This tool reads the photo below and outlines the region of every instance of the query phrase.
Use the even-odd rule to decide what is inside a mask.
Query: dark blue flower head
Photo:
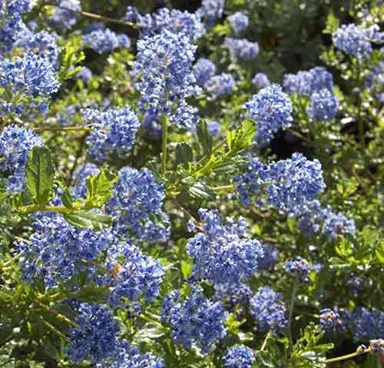
[[[309,106],[307,110],[309,116],[311,120],[322,121],[328,121],[334,119],[339,109],[339,103],[337,98],[332,92],[327,89],[323,89],[318,92],[314,92],[311,97]]]
[[[223,358],[223,366],[226,368],[252,368],[255,360],[255,353],[250,348],[243,345],[238,345],[240,346],[235,346],[230,348],[228,352]]]
[[[308,277],[310,270],[311,272],[311,267],[307,260],[304,259],[300,257],[298,257],[293,260],[288,261],[285,265],[285,270],[293,276],[297,281],[301,283],[305,283],[309,282],[309,277]]]
[[[349,322],[352,334],[355,340],[364,342],[368,340],[384,338],[384,312],[379,310],[374,310],[370,311],[364,308],[357,308],[351,315]]]
[[[113,153],[127,153],[133,145],[136,133],[140,125],[140,124],[136,115],[129,106],[122,108],[109,108],[106,112],[102,112],[95,110],[84,110],[83,115],[85,121],[92,125],[92,131],[87,138],[88,154],[91,158],[97,162],[101,162],[108,156]]]
[[[282,90],[280,85],[273,84],[263,89],[257,94],[253,96],[252,100],[246,103],[244,107],[247,108],[248,116],[257,123],[257,133],[255,139],[258,144],[266,144],[273,138],[273,134],[278,131],[281,127],[285,128],[290,126],[293,119],[292,116],[292,103],[288,96]]]
[[[192,347],[192,344],[196,344],[200,348],[204,354],[209,353],[215,343],[226,336],[225,322],[227,315],[222,304],[218,302],[212,302],[204,296],[201,288],[193,286],[191,294],[183,298],[178,291],[173,291],[165,297],[162,310],[162,322],[170,325],[172,331],[171,336],[176,342],[181,344],[188,349]]]
[[[78,17],[76,12],[81,12],[81,5],[79,0],[57,0],[58,7],[55,7],[53,15],[49,18],[49,23],[55,27],[62,29],[70,29],[75,25],[77,21],[77,17]]]
[[[275,264],[278,258],[279,252],[277,248],[269,244],[264,244],[262,245],[263,253],[263,257],[259,259],[259,269],[262,270],[267,270],[273,267]]]
[[[91,48],[95,51],[100,54],[111,52],[119,47],[126,48],[130,48],[130,42],[129,37],[123,34],[119,35],[107,28],[103,29],[97,29],[85,34],[83,38],[85,45]]]
[[[320,324],[323,331],[327,332],[331,332],[337,329],[342,323],[342,321],[340,315],[336,310],[331,310],[333,309],[325,308],[327,309],[322,309],[320,312]]]
[[[257,270],[259,257],[262,257],[262,249],[260,244],[257,240],[253,240],[248,237],[246,231],[248,225],[244,218],[240,218],[236,221],[231,218],[227,218],[226,224],[217,211],[209,211],[201,208],[198,213],[203,224],[203,232],[200,232],[188,241],[187,251],[194,261],[193,277],[199,279],[207,279],[217,284],[238,284],[245,280],[249,279],[253,273]]]
[[[287,324],[287,315],[285,306],[281,299],[281,295],[270,288],[266,287],[260,287],[257,293],[250,301],[250,312],[252,316],[256,321],[258,330],[265,332],[270,330],[277,332]]]
[[[198,11],[205,20],[209,26],[213,26],[215,24],[216,20],[221,18],[223,14],[224,10],[225,1],[223,0],[202,0],[202,4],[200,9]]]

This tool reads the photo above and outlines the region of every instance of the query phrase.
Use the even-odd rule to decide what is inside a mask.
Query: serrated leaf
[[[75,226],[84,228],[88,228],[96,230],[100,230],[104,228],[112,226],[112,216],[104,215],[88,211],[78,210],[79,211],[74,211],[70,213],[64,214],[64,216],[69,223]]]
[[[102,170],[98,175],[89,177],[87,180],[87,189],[86,206],[101,208],[111,196],[112,192],[113,186],[116,180],[115,176],[111,174],[106,170]]]
[[[204,154],[208,156],[210,155],[212,151],[213,141],[212,137],[209,133],[208,129],[208,125],[206,121],[205,120],[201,120],[198,124],[197,129],[197,133],[200,145],[202,146]]]
[[[176,164],[186,164],[193,161],[193,151],[191,147],[186,143],[181,143],[176,146]]]
[[[29,154],[28,160],[25,167],[26,179],[27,187],[32,196],[33,200],[40,205],[44,205],[49,202],[53,190],[54,172],[54,168],[51,156],[48,148],[42,146],[40,147],[34,147]]]

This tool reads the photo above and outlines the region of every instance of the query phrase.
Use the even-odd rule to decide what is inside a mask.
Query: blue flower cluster
[[[92,125],[92,131],[87,138],[88,154],[94,161],[101,162],[107,157],[113,153],[127,153],[133,145],[136,133],[140,125],[137,117],[130,107],[127,106],[123,108],[109,108],[106,112],[102,112],[95,110],[85,110],[83,113],[84,120]]]
[[[57,7],[55,7],[53,15],[49,18],[49,24],[60,29],[64,29],[66,30],[70,29],[76,25],[77,21],[77,16],[76,12],[81,12],[81,5],[79,0],[57,0]]]
[[[216,71],[216,67],[214,63],[213,63],[209,60],[205,58],[200,58],[196,63],[193,68],[193,73],[196,79],[196,81],[200,86],[204,86],[206,82],[212,78],[215,75]]]
[[[129,48],[131,44],[130,40],[127,35],[123,34],[117,34],[109,29],[103,26],[90,32],[83,35],[83,40],[84,44],[100,54],[111,52],[118,48]]]
[[[333,86],[333,77],[331,73],[327,71],[324,67],[316,67],[306,71],[300,71],[296,74],[286,74],[284,77],[283,88],[290,94],[296,93],[300,96],[308,96],[315,92],[318,92],[324,89],[332,90]]]
[[[139,103],[139,107],[142,112],[156,117],[165,116],[170,116],[171,123],[193,129],[197,120],[194,109],[187,104],[185,99],[190,96],[196,95],[200,92],[200,88],[195,85],[196,80],[192,72],[192,67],[196,47],[189,43],[189,40],[181,34],[175,34],[165,30],[160,34],[146,38],[138,41],[138,49],[137,60],[134,65],[133,74],[137,81],[134,86],[142,95]]]
[[[32,0],[13,0],[11,1],[1,1],[0,5],[0,18],[1,22],[0,33],[0,48],[5,51],[9,51],[13,48],[14,43],[18,38],[27,28],[22,19],[22,15],[32,10],[32,8],[35,2]]]
[[[365,86],[373,93],[380,102],[384,102],[384,61],[382,61],[372,68],[368,76],[367,77],[365,82]]]
[[[336,238],[337,235],[350,234],[354,234],[355,230],[355,224],[353,219],[347,217],[341,213],[335,213],[331,206],[327,206],[323,208],[318,200],[314,200],[303,205],[292,209],[291,216],[297,218],[298,222],[298,227],[305,235],[309,236],[321,232],[332,239]]]
[[[17,96],[25,96],[31,98],[32,102],[41,103],[41,98],[45,98],[58,91],[60,84],[55,73],[54,67],[47,58],[31,53],[27,53],[22,57],[18,57],[13,60],[7,59],[0,60],[0,86],[5,88],[14,98]],[[25,101],[13,103],[12,98],[7,106],[3,101],[2,108],[4,109],[3,114],[9,112],[22,113],[25,106]],[[7,102],[7,95],[3,93],[3,97]]]
[[[373,50],[372,43],[384,43],[384,33],[380,31],[380,27],[376,24],[368,28],[360,27],[352,23],[347,25],[342,25],[337,31],[333,33],[333,43],[336,48],[346,53],[354,56],[360,59],[370,54]]]
[[[249,19],[247,15],[242,12],[239,11],[234,13],[230,16],[228,18],[229,23],[235,34],[238,34],[242,32],[248,27],[249,23]]]
[[[165,272],[159,262],[145,255],[136,247],[127,243],[119,242],[108,249],[108,254],[106,262],[106,268],[110,275],[104,282],[111,286],[111,291],[109,301],[112,305],[116,305],[123,304],[123,297],[133,302],[137,302],[142,297],[147,301],[151,301],[158,296],[159,291],[163,276]]]
[[[194,261],[193,277],[197,279],[206,279],[211,281],[216,284],[238,284],[250,278],[252,274],[256,272],[258,265],[258,261],[262,256],[262,249],[260,243],[256,240],[250,239],[246,233],[248,225],[244,218],[240,218],[236,221],[232,218],[227,218],[225,224],[219,213],[213,210],[209,211],[201,208],[198,213],[203,224],[203,232],[200,232],[188,241],[187,251]]]
[[[337,97],[333,93],[327,89],[323,89],[318,92],[314,92],[311,97],[309,106],[307,110],[309,116],[311,120],[322,121],[329,121],[335,118],[338,111],[340,107]]]
[[[259,264],[258,266],[260,270],[267,270],[273,267],[277,261],[279,254],[279,252],[277,248],[269,244],[263,244],[262,247],[263,253],[263,257],[259,260]]]
[[[71,193],[75,199],[81,198],[85,198],[87,193],[86,180],[91,176],[99,175],[100,171],[96,165],[91,163],[85,163],[77,168],[74,172],[72,176],[72,183],[73,187]]]
[[[163,184],[157,180],[153,173],[149,170],[145,168],[139,171],[133,168],[125,167],[120,170],[118,181],[115,183],[112,197],[107,204],[107,212],[114,214],[117,218],[114,227],[119,234],[127,236],[129,234],[141,240],[149,242],[165,241],[169,238],[170,232],[168,225],[168,218],[162,209],[163,203],[165,196]]]
[[[31,236],[28,242],[21,242],[18,246],[23,255],[24,259],[22,265],[23,275],[26,280],[34,280],[41,277],[44,280],[46,287],[52,287],[59,283],[67,281],[84,271],[90,278],[97,270],[92,265],[99,255],[117,241],[116,237],[112,234],[111,229],[107,229],[100,231],[95,231],[70,225],[64,218],[59,215],[53,214],[49,216],[42,216],[36,220],[33,226],[34,233]]]
[[[208,126],[208,130],[210,135],[214,137],[216,137],[220,134],[221,128],[221,126],[219,122],[215,121],[209,121],[207,122]]]
[[[89,359],[94,363],[102,362],[105,359],[114,356],[119,346],[118,337],[120,329],[118,322],[113,317],[109,308],[99,304],[95,304],[81,303],[78,309],[78,313],[76,320],[78,327],[70,329],[69,334],[70,346],[67,351],[69,358],[76,362],[81,362],[85,359]]]
[[[165,368],[163,361],[149,353],[141,354],[139,350],[135,347],[131,346],[125,339],[120,345],[115,356],[112,361],[106,364],[98,364],[95,368]]]
[[[218,302],[212,302],[204,296],[201,288],[193,286],[191,294],[183,298],[178,291],[173,291],[165,297],[163,304],[162,315],[162,322],[170,325],[172,330],[171,337],[178,343],[189,349],[194,344],[201,349],[202,353],[209,353],[215,343],[226,336],[225,322],[227,315],[222,304]]]
[[[220,301],[227,307],[230,309],[237,308],[240,306],[245,307],[254,294],[248,285],[244,284],[217,284],[213,287],[215,287],[215,292],[214,299]]]
[[[254,140],[259,144],[263,145],[272,140],[274,133],[278,131],[281,128],[286,128],[290,126],[293,119],[291,115],[293,108],[292,103],[288,96],[282,90],[280,86],[276,84],[273,84],[261,90],[258,94],[254,95],[251,101],[247,102],[244,106],[247,110],[249,118],[257,122],[257,133]]]
[[[223,74],[216,75],[211,78],[205,83],[204,87],[208,93],[212,94],[214,98],[218,97],[232,94],[233,91],[235,87],[235,81],[231,74],[225,73],[221,73]]]
[[[331,310],[333,309],[325,308],[327,309],[322,309],[320,312],[320,323],[322,330],[326,332],[330,332],[335,331],[342,323],[342,319],[341,321],[340,314],[335,310]]]
[[[32,131],[27,129],[17,127],[16,125],[7,125],[0,134],[0,169],[5,176],[5,184],[9,193],[16,192],[21,192],[25,187],[25,174],[24,170],[28,157],[28,155],[32,148],[36,146],[41,146],[43,143],[42,139]]]
[[[250,313],[257,323],[257,327],[262,333],[270,330],[276,333],[287,325],[287,315],[285,306],[281,299],[281,295],[270,288],[266,287],[260,287],[257,293],[250,301]]]
[[[252,158],[244,173],[240,176],[234,177],[234,181],[238,195],[243,205],[248,206],[254,203],[257,207],[262,207],[266,205],[289,212],[311,201],[324,190],[325,184],[323,179],[321,165],[318,160],[309,161],[301,154],[295,152],[290,159],[264,164],[257,158]],[[255,196],[259,199],[255,202],[252,200]]]
[[[216,20],[221,18],[223,16],[225,1],[223,0],[202,0],[201,9],[200,7],[198,11],[205,20],[209,26],[213,26],[215,24]]]
[[[256,73],[252,80],[252,84],[256,86],[258,89],[262,89],[269,86],[271,83],[267,75],[263,73]]]
[[[304,283],[308,283],[309,281],[309,277],[308,277],[310,270],[311,272],[311,267],[307,260],[304,259],[300,257],[298,257],[293,260],[287,261],[285,265],[285,270],[295,278],[297,282]]]
[[[229,48],[230,52],[232,58],[236,60],[252,60],[256,58],[260,50],[258,42],[252,42],[246,39],[236,39],[227,37],[225,40],[224,45]]]
[[[372,339],[384,338],[384,312],[377,310],[370,311],[364,308],[358,308],[351,314],[349,322],[352,334],[355,340],[360,341],[366,341]]]
[[[238,345],[240,346],[235,346],[229,349],[228,353],[223,357],[223,364],[225,368],[252,368],[255,360],[255,354],[249,347],[242,345]]]

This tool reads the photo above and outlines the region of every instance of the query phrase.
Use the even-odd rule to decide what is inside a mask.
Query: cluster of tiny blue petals
[[[226,336],[225,322],[227,315],[222,304],[218,302],[212,302],[204,296],[201,288],[193,286],[191,294],[183,299],[178,291],[173,291],[164,298],[162,313],[162,322],[170,325],[172,330],[171,337],[178,343],[189,349],[194,344],[201,349],[202,353],[209,353],[215,343]]]
[[[111,276],[102,281],[111,286],[109,302],[113,305],[124,304],[123,297],[133,302],[137,302],[142,297],[147,301],[151,301],[158,296],[161,283],[164,271],[160,263],[156,260],[143,254],[136,246],[121,242],[108,249],[108,254],[106,264],[106,268]]]
[[[240,346],[235,346],[229,349],[228,353],[223,357],[223,366],[226,368],[252,368],[255,360],[255,354],[250,348],[243,345],[238,345]]]
[[[194,114],[195,109],[188,109],[185,99],[190,96],[196,95],[200,92],[200,88],[196,85],[196,81],[192,71],[192,67],[196,47],[189,43],[189,40],[181,34],[175,34],[165,30],[160,34],[148,37],[138,41],[138,48],[137,59],[134,65],[133,75],[136,80],[135,87],[141,94],[139,105],[141,112],[154,116],[166,115],[171,117],[172,122],[190,129],[195,127],[185,123],[186,113]],[[190,123],[196,121],[196,119],[190,118],[186,120]],[[178,112],[180,104],[182,111]]]
[[[196,79],[197,84],[201,85],[199,86],[204,86],[205,83],[215,75],[216,71],[216,67],[214,63],[213,63],[209,60],[204,58],[200,58],[196,63],[193,68],[193,73]]]
[[[85,83],[89,83],[93,75],[92,71],[88,68],[87,67],[83,67],[76,75],[76,79],[80,79]]]
[[[139,171],[133,168],[125,167],[119,171],[119,178],[114,187],[113,194],[107,205],[107,211],[117,216],[117,220],[114,226],[118,233],[124,235],[131,233],[140,240],[153,242],[158,241],[165,241],[169,238],[170,234],[167,215],[162,210],[163,203],[165,196],[163,184],[158,180],[150,170],[144,168]]]
[[[215,287],[215,292],[214,299],[219,301],[223,303],[227,307],[231,309],[240,306],[246,306],[253,295],[253,293],[249,286],[242,284],[237,283],[235,284],[217,284],[213,287]]]
[[[342,321],[340,315],[336,310],[331,310],[333,309],[325,308],[327,309],[322,309],[320,312],[320,324],[323,331],[327,332],[331,332],[336,330],[342,323]]]
[[[219,122],[215,121],[208,121],[208,130],[210,135],[214,137],[216,137],[220,134],[221,128],[221,126]]]
[[[114,320],[111,311],[105,306],[98,304],[81,303],[78,309],[78,315],[75,320],[79,327],[69,329],[69,336],[70,346],[67,352],[70,359],[76,362],[81,362],[85,359],[89,359],[94,363],[102,362],[103,360],[111,357],[115,354],[118,347],[118,335],[120,330],[118,322]]]
[[[242,12],[238,11],[240,12],[236,12],[227,18],[229,22],[231,27],[236,34],[238,34],[242,32],[248,27],[249,23],[249,19],[247,15]]]
[[[252,60],[256,58],[260,50],[258,42],[252,42],[246,39],[236,39],[227,37],[225,40],[224,45],[229,48],[232,58],[236,60]]]
[[[8,89],[14,94],[18,93],[34,97],[51,95],[59,89],[60,84],[55,74],[54,67],[47,58],[31,53],[26,53],[23,57],[19,57],[14,60],[4,59],[0,62],[0,86]]]
[[[50,24],[60,29],[70,29],[77,24],[77,16],[76,12],[80,12],[81,10],[80,0],[58,0],[57,2],[58,8],[56,6],[53,14],[49,20],[49,24]]]
[[[32,148],[43,144],[42,139],[30,130],[18,127],[14,125],[9,125],[3,129],[3,130],[0,134],[0,170],[7,176],[4,180],[7,187],[8,192],[21,192],[25,187],[25,174],[24,170],[28,157],[28,155]]]
[[[252,84],[256,86],[258,89],[262,89],[269,86],[271,83],[267,75],[263,73],[256,73],[252,80]]]
[[[331,210],[327,215],[324,221],[323,233],[332,239],[336,238],[337,235],[354,234],[356,229],[354,220],[345,216],[344,214],[340,213],[335,213]]]
[[[101,29],[97,29],[83,35],[83,41],[85,45],[91,48],[95,51],[100,54],[111,52],[116,49],[121,47],[124,48],[130,48],[130,41],[127,35],[123,34],[117,34],[109,29],[101,27]]]
[[[165,367],[163,362],[160,358],[156,357],[149,353],[141,354],[139,350],[131,345],[128,341],[124,340],[120,345],[115,356],[112,361],[105,364],[100,364],[96,365],[96,368],[163,368]]]
[[[194,261],[193,277],[197,279],[206,279],[211,281],[216,284],[237,284],[250,278],[252,274],[256,272],[259,258],[262,257],[262,249],[260,243],[256,240],[252,240],[246,235],[247,223],[244,218],[240,218],[236,221],[229,217],[225,223],[217,211],[209,211],[201,208],[198,213],[203,224],[203,232],[200,232],[188,241],[187,251]]]
[[[364,28],[357,26],[354,24],[349,24],[347,25],[342,25],[337,31],[333,33],[333,43],[336,48],[346,53],[354,56],[360,59],[370,54],[373,50],[372,43],[383,43],[383,38],[384,34],[380,31],[379,25],[374,25],[368,28]]]
[[[213,26],[215,24],[216,20],[221,18],[223,14],[224,10],[225,1],[223,0],[202,0],[201,9],[200,7],[198,11],[205,20],[209,26]]]
[[[258,330],[264,332],[271,330],[275,332],[275,333],[286,326],[287,322],[287,315],[285,306],[281,299],[281,295],[270,288],[266,287],[260,287],[257,293],[250,301],[250,312],[252,316],[256,321]]]
[[[273,84],[258,92],[258,94],[254,95],[251,101],[247,102],[244,107],[247,108],[248,116],[257,123],[257,132],[255,137],[255,141],[260,144],[267,144],[273,137],[274,133],[278,131],[281,128],[285,128],[290,126],[293,119],[292,114],[293,107],[290,98],[282,90],[280,85]]]
[[[34,233],[31,236],[28,243],[21,242],[18,246],[23,255],[24,259],[22,266],[24,279],[33,280],[42,277],[45,283],[46,287],[53,287],[58,283],[67,281],[82,272],[87,271],[92,272],[87,263],[91,263],[99,257],[100,253],[104,251],[117,241],[109,228],[101,231],[95,231],[70,225],[64,218],[57,214],[53,214],[49,216],[42,216],[36,220],[33,226]]]
[[[133,145],[136,133],[140,125],[138,118],[129,106],[122,108],[110,108],[105,112],[101,112],[94,110],[85,110],[83,114],[84,120],[91,124],[92,124],[92,132],[87,136],[88,155],[97,162],[103,161],[106,157],[115,152],[120,153],[125,153],[129,151]]]
[[[339,103],[337,98],[332,92],[327,89],[323,89],[318,92],[314,92],[311,96],[309,106],[307,110],[309,116],[311,120],[322,121],[328,121],[334,119],[339,109]]]
[[[216,75],[211,78],[205,83],[204,87],[208,93],[212,94],[214,98],[216,98],[220,96],[231,95],[235,87],[235,81],[231,74],[225,73],[221,73],[223,74]]]
[[[351,330],[353,336],[356,341],[366,341],[372,339],[384,338],[384,312],[379,310],[370,311],[364,308],[357,308],[352,314],[349,321]]]
[[[294,277],[297,281],[301,283],[305,283],[309,282],[309,277],[308,277],[310,270],[311,272],[311,267],[307,260],[304,259],[300,257],[298,257],[293,260],[287,261],[285,265],[285,270]]]
[[[252,158],[244,173],[240,176],[234,177],[234,181],[238,195],[243,205],[250,206],[253,202],[257,207],[262,207],[268,205],[280,210],[289,211],[313,200],[324,190],[325,186],[322,174],[321,163],[317,160],[309,161],[301,154],[295,152],[290,159],[264,164],[257,158]],[[254,196],[259,197],[256,202],[251,201]],[[265,203],[262,197],[263,193],[266,196]]]
[[[283,86],[286,92],[290,94],[296,93],[300,96],[308,96],[315,92],[319,92],[320,90],[327,89],[331,91],[333,87],[333,77],[331,73],[327,71],[324,67],[315,67],[307,71],[300,71],[296,74],[285,74],[284,79]]]

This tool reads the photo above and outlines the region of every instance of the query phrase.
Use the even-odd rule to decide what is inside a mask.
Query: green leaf
[[[193,265],[191,262],[183,261],[181,263],[181,270],[184,277],[184,278],[188,278],[191,274],[192,273]]]
[[[54,172],[54,168],[49,149],[43,146],[41,147],[34,147],[29,154],[25,169],[26,177],[26,181],[28,189],[31,194],[33,199],[37,204],[44,205],[49,202],[53,190]]]
[[[104,215],[88,211],[79,210],[63,215],[69,223],[75,226],[84,228],[88,228],[96,230],[100,230],[106,227],[110,227],[112,224],[112,220],[111,216]]]
[[[206,121],[202,120],[198,122],[197,133],[200,145],[202,146],[204,154],[208,156],[210,155],[212,151],[213,141],[212,137],[209,133],[208,129],[208,125]]]
[[[205,184],[200,182],[198,182],[188,189],[189,194],[194,198],[203,199],[208,199],[206,200],[212,199],[215,197],[215,193]]]
[[[86,200],[86,206],[99,208],[104,206],[106,202],[110,197],[112,193],[113,186],[117,178],[106,170],[102,170],[99,174],[95,176],[91,176],[87,181],[87,188],[88,190]]]
[[[240,152],[250,147],[253,143],[253,139],[256,133],[256,125],[253,121],[249,120],[245,120],[238,129],[234,132],[230,131],[227,136],[227,142],[229,149],[235,152]]]
[[[61,199],[65,207],[69,208],[73,208],[73,200],[70,192],[68,188],[65,188],[62,195],[61,194]]]
[[[186,164],[193,161],[193,151],[191,147],[186,143],[181,143],[176,146],[176,164]]]
[[[71,297],[77,300],[89,302],[101,302],[107,300],[109,293],[109,289],[106,287],[98,287],[94,285],[90,284],[89,284],[80,289],[75,293],[70,295],[72,296]]]

